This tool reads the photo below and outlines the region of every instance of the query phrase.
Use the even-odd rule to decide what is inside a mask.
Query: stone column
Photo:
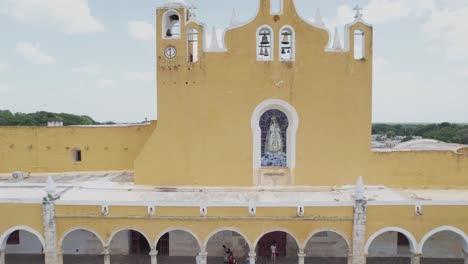
[[[0,264],[5,264],[5,252],[4,250],[0,250]]]
[[[299,249],[298,256],[298,264],[304,264],[305,259],[306,255],[304,251],[304,249]]]
[[[58,254],[57,260],[59,261],[56,263],[60,264],[63,264],[63,250],[58,250],[57,256]]]
[[[251,248],[249,254],[248,253],[249,259],[250,264],[255,264],[256,262],[256,255],[255,248]]]
[[[365,250],[366,238],[366,200],[356,200],[355,202],[354,215],[353,232],[352,255],[352,264],[365,264],[366,262]]]
[[[57,245],[56,223],[55,220],[55,202],[46,198],[43,202],[43,224],[45,239],[45,246],[44,250],[45,260],[45,264],[58,264]]]
[[[158,250],[157,252],[156,248],[152,248],[151,252],[149,254],[151,258],[151,264],[157,264],[157,258]]]
[[[103,252],[104,264],[110,264],[110,254],[109,247],[104,247],[104,248]]]
[[[412,253],[411,258],[411,264],[420,264],[421,254],[416,253]]]
[[[464,256],[464,264],[468,264],[468,250],[463,250]]]
[[[352,250],[350,249],[349,248],[348,253],[347,264],[353,264],[353,259]]]
[[[200,264],[207,264],[207,257],[208,253],[205,251],[201,251],[203,252],[200,252],[198,256],[199,256],[200,260]]]

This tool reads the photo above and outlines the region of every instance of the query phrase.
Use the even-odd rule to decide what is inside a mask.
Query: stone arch
[[[287,130],[287,166],[291,171],[292,175],[295,168],[296,146],[296,134],[299,123],[299,117],[294,107],[287,102],[279,99],[270,99],[264,101],[257,106],[254,111],[251,118],[251,126],[253,133],[253,168],[255,177],[254,178],[254,184],[257,185],[259,181],[259,175],[257,175],[257,171],[261,168],[261,130],[259,126],[259,120],[264,113],[270,110],[276,109],[282,111],[286,116],[288,118],[289,126]]]
[[[154,242],[151,246],[152,246],[156,247],[157,244],[160,239],[163,235],[172,231],[183,231],[188,233],[192,235],[195,239],[197,242],[198,246],[200,249],[200,250],[204,252],[205,250],[205,248],[201,246],[203,246],[203,244],[200,239],[198,235],[191,230],[186,228],[180,227],[176,227],[172,228],[168,228],[163,231],[160,233],[159,233]]]
[[[6,246],[6,243],[7,239],[13,232],[18,231],[25,231],[30,233],[34,235],[40,242],[43,249],[45,248],[45,241],[43,237],[39,232],[32,228],[27,226],[16,226],[12,227],[3,233],[0,237],[0,249],[4,250]]]
[[[182,18],[180,14],[177,10],[173,9],[168,9],[162,16],[162,38],[165,39],[180,39],[181,37],[180,33],[181,33],[182,22]],[[178,17],[178,25],[174,28],[171,24],[170,26],[171,19],[174,15]],[[168,29],[170,34],[168,36]]]
[[[319,229],[317,230],[316,230],[309,235],[302,245],[302,248],[305,248],[312,237],[313,237],[319,233],[324,232],[332,232],[338,235],[342,238],[343,238],[346,243],[348,247],[348,251],[350,249],[350,245],[351,245],[347,236],[340,231],[333,229]]]
[[[60,250],[63,250],[63,243],[66,237],[73,232],[83,230],[91,233],[97,237],[101,244],[103,248],[107,245],[107,244],[95,230],[85,227],[75,227],[66,231],[61,238],[59,242],[58,246]]]
[[[269,233],[276,232],[283,232],[289,235],[293,238],[296,243],[296,244],[299,248],[301,245],[300,241],[299,240],[295,235],[288,230],[286,229],[279,228],[277,229],[272,229],[264,232],[259,235],[256,239],[254,244],[252,245],[256,247],[258,243],[262,237]]]
[[[106,244],[105,243],[105,247],[109,247],[112,241],[112,240],[115,236],[117,234],[120,232],[125,231],[135,231],[139,233],[144,236],[147,242],[150,246],[151,248],[152,244],[151,241],[147,235],[142,231],[140,229],[134,228],[122,228],[120,229],[114,230],[109,237]]]
[[[410,243],[410,251],[414,253],[418,253],[414,251],[418,249],[418,244],[416,240],[412,234],[406,230],[402,228],[398,227],[386,227],[376,232],[372,235],[369,238],[366,243],[365,248],[365,254],[368,255],[369,253],[369,248],[373,241],[379,236],[387,232],[397,232],[401,233],[406,236]]]
[[[247,243],[249,246],[249,248],[253,248],[252,247],[251,243],[248,237],[244,233],[239,230],[235,228],[227,227],[223,228],[219,228],[210,233],[206,238],[202,247],[206,249],[206,247],[210,239],[216,234],[223,231],[232,231],[237,233],[241,235]]]
[[[436,228],[427,233],[421,240],[417,249],[417,253],[421,254],[423,249],[424,245],[429,238],[438,233],[441,232],[447,231],[452,232],[461,236],[464,242],[464,246],[465,250],[468,250],[468,236],[461,230],[457,228],[450,226],[442,226],[437,228]]]
[[[291,25],[286,25],[282,26],[279,32],[278,43],[279,47],[278,51],[279,53],[278,55],[280,59],[280,61],[287,61],[285,62],[291,61],[295,61],[296,55],[296,33],[294,29]],[[282,57],[282,48],[285,44],[282,44],[284,35],[283,34],[285,31],[291,34],[289,37],[290,45],[290,58],[287,59]]]
[[[268,25],[264,24],[264,25],[259,26],[256,31],[256,40],[255,45],[257,61],[273,61],[274,59],[275,41],[274,31],[272,27]],[[269,46],[262,45],[261,42],[264,37],[269,40]],[[265,52],[265,49],[268,53],[268,55],[262,54],[264,55],[260,55]]]

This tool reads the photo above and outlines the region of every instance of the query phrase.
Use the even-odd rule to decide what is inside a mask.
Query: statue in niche
[[[283,151],[283,144],[281,132],[281,128],[276,120],[276,116],[274,116],[270,118],[272,121],[268,132],[267,135],[265,147],[265,152],[267,153],[274,154],[279,153]]]
[[[282,112],[272,110],[276,112],[270,112],[269,115],[265,116],[264,123],[265,124],[262,129],[264,131],[265,135],[262,140],[263,149],[261,163],[263,167],[287,167],[287,156],[285,152],[285,135],[284,133],[287,126],[287,120],[285,116],[281,117]],[[279,116],[276,114],[280,114]]]

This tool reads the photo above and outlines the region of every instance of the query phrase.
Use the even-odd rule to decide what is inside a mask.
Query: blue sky
[[[165,0],[0,0],[0,31],[2,35],[0,43],[0,109],[8,109],[14,112],[31,112],[41,110],[89,115],[100,121],[134,122],[156,118],[155,41],[155,8],[164,4]],[[320,8],[326,25],[331,29],[338,25],[341,35],[343,25],[353,20],[352,6],[359,4],[364,8],[364,19],[374,25],[374,51],[373,122],[468,122],[468,0],[363,0],[355,1],[333,0],[295,0],[299,12],[305,19],[313,19],[316,8]],[[210,28],[214,26],[220,31],[229,24],[234,7],[239,21],[246,21],[256,14],[257,0],[196,0],[198,18]]]

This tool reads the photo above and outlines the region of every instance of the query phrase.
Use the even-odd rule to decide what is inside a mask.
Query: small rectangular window
[[[282,13],[283,5],[283,0],[271,0],[270,3],[270,8],[271,14],[280,14]]]
[[[354,56],[355,60],[361,60],[365,59],[365,35],[364,31],[358,30],[357,29],[354,33]]]

